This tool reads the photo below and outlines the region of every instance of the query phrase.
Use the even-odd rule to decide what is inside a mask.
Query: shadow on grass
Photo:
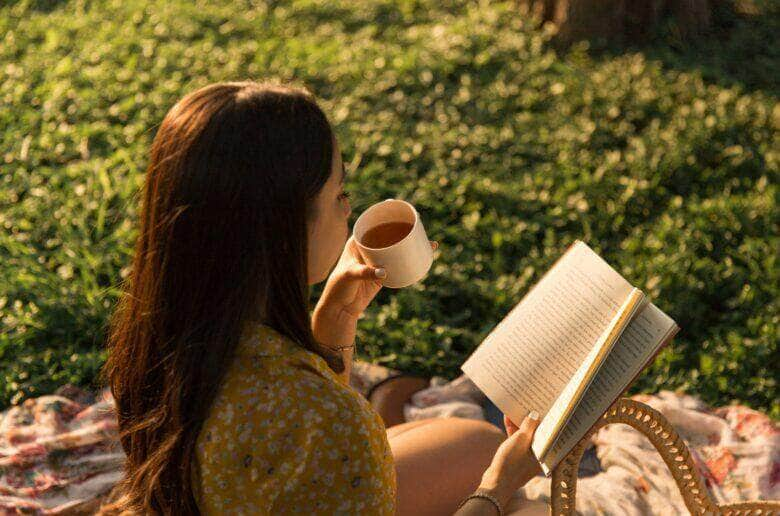
[[[780,32],[780,2],[770,1],[758,2],[746,12],[744,8],[738,8],[735,2],[712,2],[712,23],[708,31],[695,38],[685,39],[674,20],[666,18],[644,42],[619,46],[600,40],[591,40],[591,55],[595,58],[610,59],[627,51],[641,51],[647,59],[661,62],[666,69],[688,72],[698,71],[705,82],[725,87],[739,86],[746,92],[762,91],[775,97],[780,96]]]
[[[49,13],[67,3],[67,0],[29,0],[25,2],[24,0],[0,0],[0,8],[12,7],[18,4],[26,4],[29,10],[45,13]]]

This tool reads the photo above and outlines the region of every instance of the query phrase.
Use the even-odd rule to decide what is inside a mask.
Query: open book
[[[461,367],[468,377],[513,421],[519,424],[531,410],[536,410],[542,418],[535,434],[532,449],[547,476],[660,351],[680,329],[673,320],[649,301],[641,291],[635,288],[583,242],[576,241],[506,317],[496,327]]]

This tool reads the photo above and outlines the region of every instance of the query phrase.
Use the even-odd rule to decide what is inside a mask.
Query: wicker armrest
[[[601,427],[613,423],[625,423],[637,430],[647,437],[659,452],[670,471],[682,495],[687,508],[693,514],[741,516],[756,515],[780,515],[780,501],[756,501],[742,502],[719,506],[715,503],[695,467],[687,447],[679,435],[662,414],[645,404],[626,398],[620,398],[607,411],[554,470],[552,476],[551,501],[551,515],[574,515],[578,466],[591,436]]]

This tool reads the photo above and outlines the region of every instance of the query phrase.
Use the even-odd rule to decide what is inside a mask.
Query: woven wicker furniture
[[[780,515],[780,501],[754,501],[734,503],[720,506],[715,503],[700,477],[690,456],[690,452],[679,435],[662,414],[645,404],[626,398],[620,398],[606,412],[555,469],[552,475],[551,502],[551,514],[555,516],[574,515],[578,467],[591,436],[601,427],[613,423],[622,423],[627,424],[640,432],[648,438],[662,457],[680,490],[686,506],[691,513],[697,515],[749,516],[762,515]]]

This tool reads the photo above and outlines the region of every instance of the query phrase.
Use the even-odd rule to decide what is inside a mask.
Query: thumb
[[[519,433],[532,437],[534,433],[540,422],[540,417],[538,411],[532,410],[523,420],[520,425],[518,429],[518,433]]]
[[[344,277],[351,279],[370,280],[376,280],[386,277],[386,272],[384,268],[379,268],[368,265],[356,263],[345,270]]]

